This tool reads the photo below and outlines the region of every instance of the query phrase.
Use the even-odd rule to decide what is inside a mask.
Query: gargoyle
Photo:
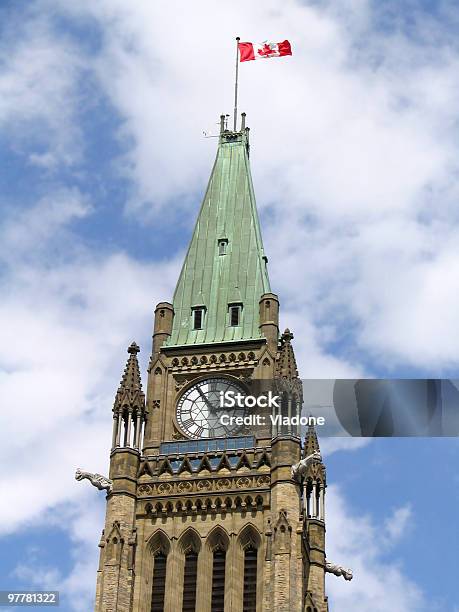
[[[310,455],[309,455],[296,464],[292,466],[292,478],[300,482],[303,480],[306,474],[308,467],[312,464],[316,462],[320,462],[322,459],[321,455],[319,451],[315,451]]]
[[[91,483],[95,487],[100,490],[106,490],[111,493],[113,486],[113,482],[109,479],[100,474],[83,471],[78,467],[75,474],[75,479],[79,481],[84,479],[88,479]]]
[[[339,565],[336,565],[332,563],[326,562],[325,565],[325,571],[333,574],[337,576],[343,576],[345,580],[350,581],[353,577],[353,573],[351,569],[346,569]]]

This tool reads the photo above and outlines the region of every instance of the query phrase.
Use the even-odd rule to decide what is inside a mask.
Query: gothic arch
[[[255,503],[257,507],[258,510],[261,510],[263,507],[263,496],[261,495],[257,495],[255,499]]]
[[[244,550],[250,546],[252,546],[258,550],[261,545],[261,536],[259,532],[254,525],[250,524],[245,525],[239,534],[237,540],[242,549]]]
[[[218,550],[227,551],[229,547],[229,537],[225,529],[222,526],[218,525],[212,529],[207,537],[206,543],[212,552]]]
[[[153,605],[155,609],[161,608],[164,602],[166,586],[167,576],[170,570],[171,548],[171,544],[168,536],[163,530],[158,529],[148,538],[146,549],[148,553],[145,558],[145,566],[144,564],[145,575],[149,577],[146,583],[146,601],[150,602],[148,606]]]
[[[237,596],[238,600],[237,604],[237,609],[256,609],[252,606],[256,602],[257,609],[260,609],[260,603],[262,602],[263,582],[263,567],[262,558],[263,554],[262,545],[262,536],[258,529],[251,522],[242,528],[237,538],[236,551],[236,563],[239,574],[243,580]]]
[[[171,546],[170,541],[168,537],[165,532],[161,530],[156,530],[149,539],[147,545],[149,550],[153,556],[155,556],[160,553],[161,553],[167,556],[169,554]]]
[[[225,595],[227,590],[226,587],[230,578],[228,558],[228,552],[230,545],[230,540],[227,532],[224,527],[220,525],[216,525],[210,531],[206,539],[206,549],[205,554],[209,575],[209,581],[208,585],[210,590],[211,608],[220,612],[224,610]]]
[[[247,507],[250,507],[255,505],[255,504],[253,500],[252,496],[248,495],[249,496],[245,497],[245,503]]]
[[[232,505],[232,501],[230,497],[226,497],[224,501],[224,504],[227,509],[231,509]]]
[[[122,551],[124,544],[124,539],[121,533],[119,520],[114,522],[107,538],[106,539],[105,558],[110,561],[114,561],[119,564],[121,560]]]
[[[190,551],[192,551],[199,554],[201,547],[201,539],[197,531],[193,528],[189,527],[181,536],[178,543],[179,548],[183,554],[185,554]]]

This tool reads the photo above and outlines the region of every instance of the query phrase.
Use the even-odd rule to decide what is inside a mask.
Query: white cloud
[[[104,496],[88,486],[85,490],[81,489],[79,497],[70,504],[66,502],[59,504],[53,509],[43,514],[36,526],[52,527],[57,532],[62,529],[62,536],[69,539],[68,559],[73,563],[71,571],[66,575],[60,566],[50,565],[43,565],[41,548],[27,549],[27,560],[20,563],[11,572],[12,576],[23,580],[26,584],[39,589],[57,590],[60,594],[60,607],[78,612],[85,612],[93,608],[98,558],[97,542],[100,538],[100,526],[103,525],[105,508]]]
[[[397,542],[401,537],[407,533],[407,528],[409,528],[411,520],[413,516],[412,509],[408,503],[398,508],[394,509],[392,516],[386,519],[385,526],[388,536],[388,540],[390,544]]]
[[[327,490],[327,559],[332,562],[353,569],[354,579],[348,582],[333,575],[327,575],[327,588],[331,610],[353,610],[357,601],[359,612],[419,612],[430,609],[424,596],[421,588],[408,577],[402,565],[392,557],[389,562],[385,556],[388,545],[394,545],[403,533],[403,529],[394,531],[392,524],[378,525],[368,516],[358,516],[337,485],[330,485]],[[396,510],[391,520],[400,518],[404,527],[410,515],[407,506]]]
[[[36,259],[39,253],[47,253],[50,247],[50,242],[62,242],[65,237],[65,226],[73,221],[86,217],[90,213],[91,209],[84,196],[76,189],[70,189],[60,188],[54,192],[50,192],[42,198],[31,208],[12,208],[4,217],[3,223],[0,229],[0,258],[11,265],[19,265],[31,255]]]
[[[320,439],[320,447],[322,455],[325,458],[335,452],[342,451],[354,451],[370,444],[371,442],[371,438],[336,437],[334,438],[324,438]]]
[[[13,530],[24,521],[30,521],[45,509],[66,497],[73,498],[79,495],[72,477],[78,462],[84,468],[104,472],[107,467],[111,422],[110,413],[114,395],[127,355],[124,350],[135,336],[142,345],[144,363],[149,351],[149,331],[155,302],[170,294],[170,277],[161,267],[161,277],[156,267],[139,264],[122,255],[113,255],[99,262],[90,261],[85,265],[65,265],[51,272],[40,267],[30,270],[29,279],[20,279],[21,286],[13,286],[11,297],[4,299],[0,308],[0,324],[3,340],[0,350],[0,405],[9,407],[0,416],[3,442],[0,451],[4,463],[12,456],[33,457],[34,479],[30,481],[23,461],[13,464],[1,480],[1,489],[16,499],[16,510],[7,505],[1,506],[2,532]]]
[[[31,585],[38,587],[44,590],[56,590],[55,586],[59,577],[59,571],[55,568],[41,568],[34,565],[33,567],[21,563],[14,570],[13,575],[18,578],[25,581]]]
[[[280,325],[285,321],[294,331],[294,342],[295,354],[299,368],[301,378],[357,378],[361,377],[363,373],[363,369],[359,366],[345,360],[335,357],[330,353],[324,351],[322,344],[323,340],[320,336],[317,329],[311,322],[306,312],[293,309],[281,310],[280,317]]]
[[[3,296],[0,308],[0,326],[2,333],[0,352],[0,405],[9,407],[0,413],[2,440],[0,451],[3,464],[10,464],[10,456],[22,457],[3,476],[0,486],[4,496],[12,495],[16,501],[15,508],[4,504],[0,511],[2,533],[7,533],[26,523],[31,524],[47,509],[67,499],[77,500],[81,490],[73,478],[76,465],[101,472],[107,468],[111,421],[110,414],[114,395],[127,357],[126,348],[135,337],[141,345],[143,372],[149,355],[153,308],[156,302],[169,298],[178,272],[178,262],[172,261],[159,266],[139,263],[120,252],[97,254],[90,252],[72,231],[72,221],[90,213],[92,207],[76,191],[60,190],[30,209],[11,213],[4,223],[1,233],[0,259],[8,264],[0,281]]]
[[[41,12],[36,3],[24,8],[19,20],[11,10],[10,19],[4,20],[0,48],[3,60],[0,69],[0,129],[8,138],[9,143],[15,152],[23,154],[31,164],[50,170],[61,164],[68,165],[74,163],[80,159],[82,143],[75,115],[81,103],[78,91],[79,79],[85,63],[80,50],[73,46],[72,42],[53,27],[51,15]]]

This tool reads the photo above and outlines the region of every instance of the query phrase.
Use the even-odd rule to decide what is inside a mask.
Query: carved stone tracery
[[[241,351],[236,357],[235,353],[206,354],[194,354],[188,357],[175,357],[171,359],[170,366],[173,371],[198,371],[202,370],[206,371],[224,369],[228,370],[228,363],[232,367],[239,368],[248,366],[253,367],[257,364],[256,354],[252,351],[247,354]],[[183,387],[184,382],[180,387]]]
[[[291,545],[291,536],[292,528],[287,517],[287,511],[284,509],[280,509],[278,518],[274,527],[274,534],[273,549],[275,554],[284,553],[290,553]]]
[[[153,518],[170,514],[180,514],[185,513],[194,508],[194,511],[203,514],[217,511],[221,512],[236,511],[256,511],[261,510],[267,506],[270,495],[263,494],[236,496],[234,494],[223,496],[217,494],[207,497],[200,497],[192,501],[189,497],[168,501],[147,501],[144,506],[140,508],[139,514],[144,514]]]

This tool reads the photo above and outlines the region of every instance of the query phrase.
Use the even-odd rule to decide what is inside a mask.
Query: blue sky
[[[91,610],[104,505],[103,495],[72,478],[76,467],[106,473],[111,432],[111,405],[125,361],[127,345],[135,338],[140,345],[144,373],[150,347],[153,309],[156,302],[170,298],[215,155],[215,138],[204,139],[203,131],[216,132],[219,113],[232,111],[234,35],[247,40],[291,39],[294,55],[279,61],[241,65],[240,109],[246,111],[251,129],[251,161],[272,286],[281,298],[282,326],[292,328],[302,377],[457,376],[459,357],[458,122],[459,76],[458,9],[454,2],[371,2],[367,0],[233,2],[224,9],[208,0],[192,4],[111,1],[67,3],[60,0],[36,0],[27,3],[3,2],[0,7],[0,287],[0,392],[3,470],[0,497],[16,501],[1,505],[0,588],[55,587],[64,592],[61,610]],[[457,590],[458,441],[416,439],[324,444],[328,474],[327,530],[329,559],[354,569],[352,584],[330,576],[327,585],[333,610],[348,611],[358,600],[361,612],[438,610],[452,612],[459,609]]]

